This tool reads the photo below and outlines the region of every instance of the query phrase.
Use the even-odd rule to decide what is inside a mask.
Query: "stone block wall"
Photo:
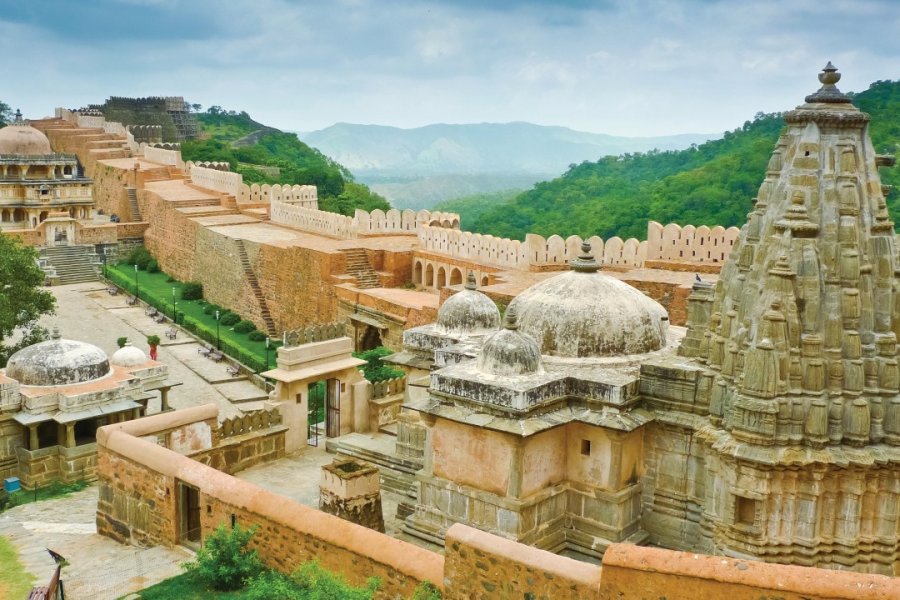
[[[92,190],[93,197],[96,209],[101,210],[107,215],[118,214],[123,221],[130,221],[130,209],[125,188],[134,185],[134,177],[132,172],[118,168],[111,167],[101,163],[97,163],[94,169],[94,176]]]
[[[18,470],[17,449],[22,446],[23,442],[22,426],[12,418],[12,413],[0,414],[0,479],[18,475]]]

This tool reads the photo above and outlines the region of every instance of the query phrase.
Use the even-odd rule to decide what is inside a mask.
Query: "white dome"
[[[464,289],[447,299],[438,311],[437,327],[447,333],[485,333],[498,330],[500,324],[500,314],[498,308],[491,299],[484,294],[476,290],[474,274],[470,271]]]
[[[110,360],[111,364],[123,367],[129,367],[141,365],[146,363],[148,359],[144,352],[138,348],[126,342],[124,346],[118,349],[112,356]]]
[[[598,272],[599,266],[590,254],[590,247],[586,242],[582,247],[582,256],[571,262],[573,269],[532,286],[517,296],[508,308],[517,310],[519,330],[534,337],[544,355],[575,358],[640,354],[657,350],[665,346],[668,324],[668,315],[661,305],[626,283]]]
[[[541,353],[538,344],[532,337],[517,330],[517,319],[515,307],[510,306],[507,310],[505,317],[504,328],[490,335],[485,341],[478,358],[478,368],[481,372],[494,375],[507,376],[526,375],[541,371]]]
[[[0,155],[44,155],[53,153],[50,142],[46,135],[37,129],[26,124],[19,118],[16,122],[0,129]]]
[[[59,338],[58,331],[54,331],[53,339],[29,346],[13,354],[7,362],[6,375],[24,385],[37,386],[65,385],[86,382],[109,375],[110,368],[107,356],[100,348],[88,343]]]

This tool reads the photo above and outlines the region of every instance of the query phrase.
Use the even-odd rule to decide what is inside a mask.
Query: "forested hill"
[[[528,233],[612,237],[645,239],[647,220],[679,224],[739,226],[744,223],[764,176],[767,163],[783,125],[781,114],[760,114],[740,128],[725,134],[723,138],[679,151],[653,152],[611,156],[573,166],[559,178],[538,184],[507,203],[497,204],[481,213],[470,226],[473,231],[521,240]],[[872,116],[870,134],[877,152],[895,153],[900,142],[900,81],[878,81],[863,92],[853,95],[855,105]],[[897,188],[900,184],[900,168],[881,170],[882,182],[896,187],[889,193],[888,202],[894,221],[900,225],[900,205]]]
[[[283,132],[256,122],[245,112],[225,111],[214,105],[205,112],[197,115],[201,131],[200,140],[182,142],[181,150],[184,160],[201,161],[228,161],[233,171],[242,174],[245,183],[311,184],[317,185],[320,209],[351,215],[356,208],[386,210],[391,207],[386,200],[373,192],[366,186],[355,181],[347,169],[299,140],[296,134]]]

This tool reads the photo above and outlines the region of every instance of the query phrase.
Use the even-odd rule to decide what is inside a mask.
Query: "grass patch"
[[[87,488],[89,484],[85,481],[78,481],[68,484],[56,481],[46,486],[31,490],[27,490],[23,489],[9,494],[5,507],[0,502],[0,511],[29,503],[61,497]]]
[[[141,600],[170,600],[176,598],[182,600],[217,600],[221,599],[236,600],[251,600],[249,593],[246,589],[231,591],[218,591],[207,589],[196,572],[186,572],[186,573],[167,579],[157,584],[140,591]]]
[[[18,558],[18,554],[11,541],[0,535],[0,598],[26,598],[35,583],[34,577],[25,571],[23,566]]]
[[[182,300],[182,291],[186,284],[175,280],[163,272],[150,273],[146,271],[138,271],[136,286],[134,266],[126,264],[107,265],[106,275],[111,281],[129,293],[138,295],[140,299],[155,307],[170,319],[177,313],[177,322],[189,331],[213,345],[217,343],[217,324],[214,311],[210,314],[205,314],[204,310],[209,304],[203,300]],[[233,327],[224,325],[220,321],[218,329],[218,337],[222,351],[257,372],[267,370],[265,339],[257,341],[251,340],[247,334],[234,331]],[[268,355],[269,366],[274,364],[277,347],[281,345],[280,341],[271,340]],[[220,315],[224,314],[224,308]]]

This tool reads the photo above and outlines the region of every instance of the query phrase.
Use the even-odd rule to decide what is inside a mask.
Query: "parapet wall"
[[[207,455],[220,443],[215,427],[217,411],[212,404],[103,427],[97,432],[100,493],[97,516],[98,532],[119,541],[147,545],[174,545],[181,542],[185,490],[196,490],[202,536],[233,519],[243,526],[259,526],[259,532],[251,542],[267,565],[288,572],[303,562],[314,559],[358,586],[374,575],[382,580],[378,598],[408,597],[419,582],[430,581],[442,590],[444,599],[495,598],[532,598],[618,600],[722,600],[887,600],[900,597],[900,579],[884,576],[783,565],[620,544],[611,544],[600,567],[553,554],[459,524],[448,529],[444,556],[296,503],[193,460],[188,454]]]

